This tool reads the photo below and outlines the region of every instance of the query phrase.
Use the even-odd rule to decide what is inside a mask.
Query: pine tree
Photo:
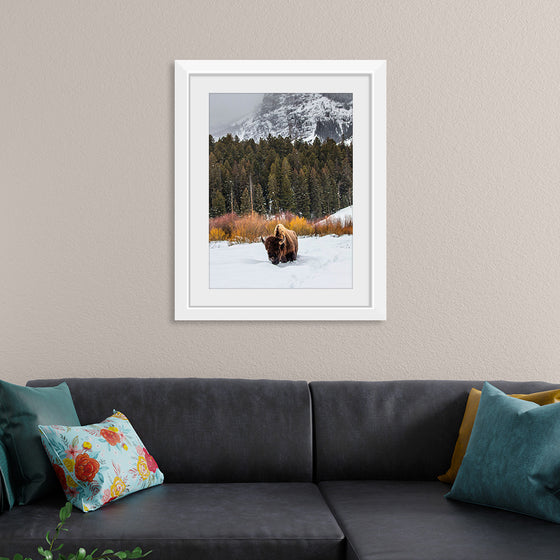
[[[241,197],[242,189],[244,185],[242,185],[241,170],[241,166],[235,160],[232,166],[232,179],[233,183],[232,194],[234,202],[235,207],[239,208],[239,204]]]
[[[331,214],[335,212],[340,208],[338,198],[338,190],[330,169],[326,164],[322,171],[323,196],[324,206],[323,210],[327,214]]]
[[[290,212],[294,210],[295,203],[294,194],[292,187],[292,170],[288,158],[284,157],[282,162],[281,173],[281,181],[278,196],[280,209],[285,212]]]
[[[314,218],[322,217],[324,215],[323,210],[323,194],[320,176],[315,167],[313,167],[310,172],[309,185],[310,203],[311,217]]]
[[[259,183],[254,187],[253,192],[253,205],[254,211],[260,214],[266,214],[267,211],[265,206],[265,202],[261,185]]]
[[[212,152],[209,157],[209,189],[212,197],[216,191],[221,190],[222,186],[221,172],[221,168],[219,164],[215,155]]]
[[[213,196],[211,201],[210,214],[211,217],[215,217],[220,216],[226,213],[226,206],[224,197],[221,191],[216,191]]]
[[[350,161],[348,157],[345,157],[342,162],[341,169],[341,174],[339,182],[339,189],[341,201],[341,207],[345,207],[349,206],[353,204],[352,179],[352,166]]]
[[[322,162],[323,161],[322,150],[322,145],[321,140],[317,137],[316,136],[312,144],[313,148],[313,153],[317,159],[318,160]]]
[[[231,213],[237,213],[238,207],[234,192],[234,182],[232,178],[230,173],[226,171],[224,174],[222,182],[222,189],[221,191],[226,202],[226,212]]]
[[[248,188],[245,188],[242,193],[240,207],[240,211],[241,215],[244,215],[251,214],[252,211],[251,204],[250,196]]]
[[[269,206],[269,210],[271,214],[278,214],[280,211],[280,205],[278,195],[278,180],[276,163],[272,163],[271,170],[268,179],[268,188]]]
[[[309,171],[305,165],[299,173],[295,172],[294,176],[298,175],[295,187],[296,209],[298,214],[308,219],[310,218],[310,201],[308,184],[309,180]]]

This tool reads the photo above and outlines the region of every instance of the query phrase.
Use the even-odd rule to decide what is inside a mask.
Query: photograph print
[[[353,93],[209,93],[209,288],[214,289],[352,289],[353,187],[352,157],[353,145]]]
[[[224,320],[382,320],[386,319],[386,61],[364,60],[175,60],[175,319],[195,321]]]

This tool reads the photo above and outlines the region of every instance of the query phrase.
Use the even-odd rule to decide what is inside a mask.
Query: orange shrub
[[[349,218],[345,218],[344,221],[338,221],[322,220],[314,224],[315,235],[321,236],[333,234],[338,236],[343,235],[353,235],[353,221]]]
[[[230,237],[230,241],[234,243],[251,243],[259,240],[261,235],[265,232],[266,219],[264,217],[257,214],[240,216],[235,221]]]
[[[288,213],[267,220],[264,216],[257,214],[240,216],[230,213],[209,220],[210,231],[209,236],[210,241],[217,241],[226,240],[232,243],[246,243],[259,242],[261,235],[265,237],[274,233],[275,227],[279,223],[296,232],[298,236],[309,236],[314,235],[321,236],[333,234],[338,235],[353,235],[353,223],[351,218],[347,218],[343,221],[331,221],[322,219],[315,222],[310,222],[304,218]]]
[[[209,219],[209,229],[211,230],[214,228],[221,229],[225,232],[226,238],[230,238],[236,219],[238,219],[237,215],[233,213],[229,213],[213,218]]]
[[[291,220],[283,225],[289,229],[295,231],[298,236],[308,236],[314,234],[314,229],[313,225],[308,222],[304,217],[300,217],[294,216]]]
[[[276,219],[272,219],[272,220],[266,222],[264,236],[268,236],[273,234],[276,226],[279,223],[281,223],[281,221]]]
[[[223,229],[214,227],[210,229],[209,236],[209,241],[221,241],[226,240],[227,237],[225,232]]]

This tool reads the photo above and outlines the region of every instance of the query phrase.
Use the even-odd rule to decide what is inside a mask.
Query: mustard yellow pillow
[[[438,476],[438,480],[447,483],[453,483],[460,467],[468,445],[480,401],[481,391],[474,388],[472,388],[469,395],[466,406],[458,437],[451,460],[451,465],[445,474]],[[533,402],[539,405],[545,405],[560,402],[560,390],[557,389],[529,394],[512,394],[510,396],[520,399]]]

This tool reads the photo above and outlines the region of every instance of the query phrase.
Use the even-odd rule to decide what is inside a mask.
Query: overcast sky
[[[210,131],[223,125],[226,125],[239,119],[253,111],[260,103],[264,95],[263,93],[209,93]]]

